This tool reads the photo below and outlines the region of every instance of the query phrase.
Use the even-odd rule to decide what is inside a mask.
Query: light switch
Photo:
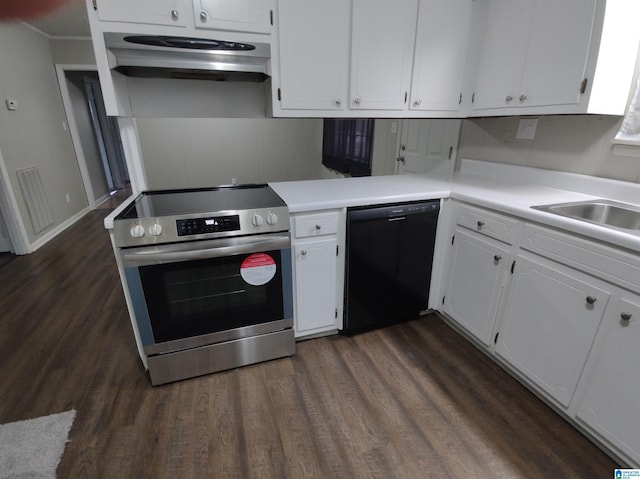
[[[538,119],[533,119],[527,118],[525,119],[520,119],[519,125],[517,133],[516,138],[521,139],[534,139]]]
[[[5,102],[7,110],[11,111],[15,111],[18,109],[18,105],[17,100],[11,99],[6,99]]]

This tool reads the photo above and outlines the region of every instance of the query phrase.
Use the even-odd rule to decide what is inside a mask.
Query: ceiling
[[[33,19],[25,20],[25,22],[51,37],[90,37],[90,30],[86,8],[85,0],[69,0],[62,7],[47,15]]]

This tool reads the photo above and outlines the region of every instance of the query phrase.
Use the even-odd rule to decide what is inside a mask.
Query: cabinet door
[[[280,60],[281,108],[286,109],[342,110],[347,101],[347,92],[348,48],[350,36],[350,3],[343,0],[279,0],[278,9],[278,23]]]
[[[523,253],[516,258],[515,271],[504,313],[504,321],[500,329],[495,352],[516,368],[564,407],[568,406],[582,371],[609,298],[609,293],[598,280],[564,266],[533,255]]]
[[[411,74],[417,11],[417,0],[353,0],[350,100],[350,109],[404,110],[408,96]]]
[[[295,329],[298,336],[337,328],[336,307],[336,268],[337,260],[336,253],[337,241],[335,237],[331,237],[306,243],[300,243],[294,246],[295,263],[296,305]]]
[[[196,28],[238,31],[260,33],[270,33],[272,28],[271,23],[271,0],[193,0],[194,18]]]
[[[411,174],[418,173],[452,171],[453,165],[452,157],[458,142],[461,120],[455,119],[402,119],[401,124],[401,141],[397,164],[398,168],[397,174]]]
[[[480,51],[478,55],[473,104],[473,109],[486,109],[510,107],[517,106],[517,101],[526,51],[530,15],[533,1],[528,0],[476,0],[481,2],[478,6],[478,19],[483,24]]]
[[[586,66],[596,9],[596,0],[537,0],[533,10],[528,49],[517,103],[522,107],[571,104],[579,103],[581,84],[585,76]]]
[[[455,233],[452,258],[450,266],[451,273],[449,285],[445,298],[444,311],[485,345],[489,346],[496,315],[502,291],[502,283],[508,262],[509,251],[506,247],[492,240],[470,233],[458,228]]]
[[[98,18],[102,21],[112,21],[153,24],[162,25],[186,26],[188,13],[185,7],[185,0],[97,0],[97,12]]]
[[[411,89],[410,110],[458,111],[461,99],[466,58],[473,6],[473,2],[469,0],[420,0]]]
[[[585,373],[586,387],[577,408],[577,417],[639,464],[640,462],[640,381],[638,381],[638,366],[640,362],[640,297],[636,295],[629,295],[613,305],[609,310],[599,334],[602,338],[594,347],[593,359]]]

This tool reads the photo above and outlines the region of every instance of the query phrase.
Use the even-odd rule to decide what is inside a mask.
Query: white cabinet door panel
[[[627,296],[611,307],[601,330],[602,339],[595,346],[593,367],[589,369],[585,379],[586,385],[585,392],[577,406],[577,417],[630,457],[640,461],[640,382],[638,378],[638,365],[640,365],[640,297],[632,294]],[[621,319],[623,313],[630,313],[630,320]]]
[[[410,104],[410,110],[457,111],[460,105],[467,53],[473,6],[473,2],[466,0],[421,0],[419,6],[418,26],[416,37]]]
[[[538,0],[535,4],[525,65],[518,100],[520,107],[568,104],[577,104],[580,99],[580,87],[585,76],[586,66],[595,15],[596,0]]]
[[[495,319],[502,291],[502,282],[509,259],[509,249],[495,241],[472,234],[458,228],[455,233],[454,248],[452,256],[450,282],[445,296],[444,311],[472,334],[486,346],[490,344]]]
[[[113,21],[174,26],[186,26],[187,20],[190,22],[190,14],[185,7],[185,0],[97,0],[97,10],[98,18],[102,21]]]
[[[353,0],[351,73],[350,108],[357,109],[399,110],[405,109],[405,99],[408,94],[411,73],[415,35],[417,10],[417,0]]]
[[[504,312],[504,321],[500,329],[495,352],[520,371],[565,408],[569,405],[610,296],[603,283],[580,272],[538,257],[521,254],[516,259],[516,267]]]
[[[350,38],[350,3],[343,0],[279,0],[278,9],[278,23],[280,59],[281,109],[343,110],[348,100],[347,95],[348,82],[347,75],[349,66],[348,49]]]
[[[324,239],[317,239],[311,242],[294,245],[295,265],[296,299],[296,312],[295,325],[296,333],[311,333],[337,328],[336,309],[336,283],[337,273],[336,268],[337,262],[336,253],[337,241],[335,237]]]
[[[271,0],[193,0],[195,28],[228,30],[258,33],[270,33],[272,28],[270,16],[271,6]]]

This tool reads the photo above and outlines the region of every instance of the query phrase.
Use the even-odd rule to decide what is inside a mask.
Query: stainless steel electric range
[[[168,190],[143,192],[113,219],[113,240],[138,343],[148,368],[152,384],[156,385],[294,354],[292,279],[288,207],[268,185],[251,184],[187,190]]]

